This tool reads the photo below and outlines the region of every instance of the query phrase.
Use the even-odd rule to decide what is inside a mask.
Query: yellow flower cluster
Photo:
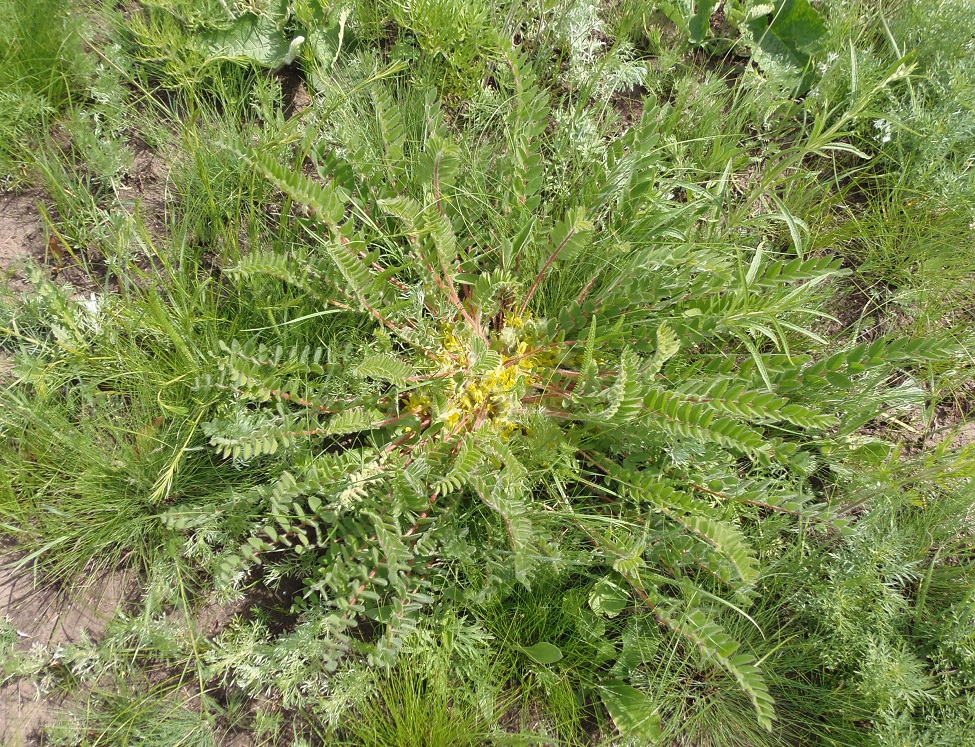
[[[515,364],[507,367],[503,365],[493,371],[483,378],[477,378],[468,383],[459,401],[461,408],[468,411],[475,411],[486,403],[489,414],[494,414],[491,409],[496,407],[499,400],[514,389],[522,373],[519,366]]]
[[[453,390],[448,396],[447,403],[436,415],[444,422],[448,434],[463,423],[490,427],[507,436],[517,427],[510,418],[518,407],[525,390],[539,379],[534,371],[538,365],[533,356],[526,354],[529,349],[529,341],[523,338],[525,330],[525,318],[514,316],[507,319],[505,328],[496,334],[495,348],[501,347],[502,363],[486,374],[473,375],[467,370],[475,356],[461,331],[452,324],[445,325],[442,338],[443,354],[437,356],[445,367],[444,373],[452,372],[465,375],[462,384],[451,383]],[[415,412],[430,412],[433,406],[429,398],[415,392],[407,401],[407,407]],[[505,338],[515,344],[505,344]]]

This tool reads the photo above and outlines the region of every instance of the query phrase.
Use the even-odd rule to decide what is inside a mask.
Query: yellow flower
[[[500,385],[506,389],[510,389],[513,388],[517,381],[519,371],[518,371],[517,367],[509,367],[502,372],[498,377]]]
[[[462,349],[459,339],[451,332],[446,332],[444,338],[443,345],[445,349],[451,352],[460,352]]]
[[[430,399],[426,396],[414,393],[408,397],[406,404],[406,408],[411,411],[416,412],[424,411],[430,407],[431,403]]]
[[[503,440],[508,440],[512,433],[516,430],[517,426],[509,421],[501,424],[498,429],[499,434]]]

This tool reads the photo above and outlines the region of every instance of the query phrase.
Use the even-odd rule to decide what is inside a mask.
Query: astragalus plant
[[[794,531],[842,531],[831,491],[848,471],[884,456],[883,445],[855,433],[876,414],[918,392],[888,384],[896,365],[938,353],[934,344],[879,339],[816,359],[802,351],[823,316],[815,296],[840,262],[782,247],[782,214],[753,217],[747,231],[722,225],[732,193],[725,179],[708,188],[678,183],[662,160],[655,128],[659,110],[648,103],[640,122],[586,163],[582,189],[553,200],[549,95],[537,82],[526,56],[510,50],[496,80],[506,100],[474,135],[431,94],[421,98],[378,77],[348,96],[359,115],[344,118],[339,105],[317,125],[323,136],[293,162],[316,162],[316,176],[281,163],[267,150],[245,147],[237,152],[285,196],[284,223],[297,231],[288,251],[252,252],[226,272],[242,290],[280,281],[317,300],[320,347],[262,346],[260,335],[220,344],[217,372],[198,381],[198,396],[214,408],[205,429],[213,448],[240,468],[270,475],[263,484],[207,511],[170,509],[166,521],[185,532],[232,526],[240,541],[217,556],[217,570],[225,586],[238,587],[258,573],[301,580],[298,607],[304,655],[333,669],[349,654],[390,663],[428,608],[463,592],[465,568],[477,567],[481,597],[517,583],[529,587],[542,567],[567,569],[588,588],[593,612],[669,629],[683,639],[687,655],[729,674],[751,701],[759,723],[770,728],[776,713],[760,665],[715,620],[729,609],[745,616],[760,569],[748,533],[773,514],[792,518]],[[633,734],[651,734],[655,717],[638,688],[643,661],[604,662],[601,695],[618,727]],[[533,654],[543,660],[558,655],[545,647]]]

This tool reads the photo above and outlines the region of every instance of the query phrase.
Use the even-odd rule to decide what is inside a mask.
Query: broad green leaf
[[[592,610],[597,613],[606,615],[608,617],[615,617],[627,606],[630,600],[629,594],[622,588],[608,579],[602,579],[596,583],[589,596],[589,603]]]
[[[894,450],[894,446],[879,440],[866,440],[850,452],[850,459],[864,462],[869,465],[874,466],[879,466],[886,462],[891,456]]]
[[[822,40],[828,30],[823,17],[805,0],[781,0],[769,8],[770,12],[751,16],[743,24],[746,35],[751,37],[752,54],[756,62],[765,70],[771,72],[795,73],[805,69],[812,55],[818,51]]]
[[[719,0],[698,0],[693,13],[688,20],[688,35],[689,41],[693,44],[699,44],[704,40],[710,30],[710,18],[719,4]]]
[[[199,36],[203,52],[211,58],[250,61],[266,67],[277,67],[286,63],[296,50],[292,50],[293,42],[278,26],[274,21],[263,16],[248,13],[241,16],[230,28],[203,32]],[[301,43],[297,38],[295,47]]]
[[[392,605],[384,605],[382,606],[370,607],[365,609],[364,612],[365,616],[375,621],[383,624],[387,624],[393,616],[394,612]]]
[[[621,734],[651,741],[660,738],[660,717],[647,695],[617,679],[612,679],[600,683],[599,688],[602,701]]]
[[[532,646],[521,649],[524,654],[537,663],[546,665],[555,663],[562,659],[563,655],[560,649],[556,646],[547,642],[540,642]]]

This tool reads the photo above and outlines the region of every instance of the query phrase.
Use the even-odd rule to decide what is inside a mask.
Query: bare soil
[[[15,288],[22,288],[24,279],[23,270],[28,259],[43,260],[47,241],[46,232],[37,205],[38,195],[32,192],[22,193],[0,192],[0,280],[6,280]]]
[[[18,651],[24,653],[39,645],[52,649],[82,640],[99,638],[118,610],[128,604],[138,590],[137,580],[132,573],[114,572],[91,577],[68,591],[39,585],[30,567],[16,568],[17,556],[8,552],[0,556],[0,617],[10,621],[19,634]],[[47,696],[28,680],[17,677],[10,681],[0,681],[0,743],[6,747],[30,747],[43,744],[43,731],[54,723],[66,704],[63,698]]]
[[[40,260],[44,258],[46,243],[46,233],[37,204],[38,195],[34,193],[12,193],[0,191],[0,288],[4,285],[18,291],[26,289],[24,270],[28,259]],[[0,349],[0,385],[4,382],[12,369],[12,357],[5,351]]]
[[[42,696],[34,685],[27,680],[21,678],[0,687],[0,739],[5,747],[35,747],[43,744],[43,730],[55,723],[63,703]]]
[[[5,283],[15,291],[26,291],[27,287],[24,269],[29,260],[48,265],[53,276],[82,290],[100,288],[101,284],[88,275],[89,267],[73,266],[56,239],[50,239],[38,206],[44,201],[44,194],[37,190],[22,192],[0,192],[0,285]],[[121,203],[118,209],[139,214],[152,241],[159,241],[166,236],[166,219],[169,212],[168,202],[171,198],[169,187],[170,164],[143,141],[136,139],[129,143],[134,155],[132,164],[122,182],[119,196]],[[97,260],[97,247],[74,247],[91,260]]]
[[[18,555],[10,547],[0,550],[0,620],[7,619],[19,634],[14,655],[27,654],[33,647],[42,646],[47,648],[47,658],[56,657],[58,647],[87,640],[98,641],[113,618],[122,610],[134,610],[138,604],[140,589],[138,576],[129,570],[104,573],[80,580],[79,585],[67,590],[39,584],[30,566],[17,568]],[[84,690],[71,696],[60,690],[44,692],[28,677],[5,678],[0,665],[0,747],[44,747],[47,732],[61,716],[80,710],[87,696]],[[207,637],[214,636],[239,616],[246,616],[251,599],[231,604],[210,600],[201,607],[196,616],[195,627]],[[254,743],[252,734],[228,727],[217,735],[219,747],[251,747]]]
[[[924,438],[917,444],[916,448],[927,450],[934,448],[948,439],[953,450],[962,450],[975,444],[975,387],[969,384],[956,394],[953,399],[941,403],[935,410],[932,422]]]
[[[121,198],[127,209],[131,212],[137,209],[151,238],[155,241],[164,237],[166,228],[165,221],[169,211],[167,203],[171,198],[169,191],[170,164],[160,155],[141,140],[129,142],[135,156],[123,184]]]
[[[954,445],[959,448],[964,448],[975,444],[975,422],[970,422],[958,429],[953,442]]]

